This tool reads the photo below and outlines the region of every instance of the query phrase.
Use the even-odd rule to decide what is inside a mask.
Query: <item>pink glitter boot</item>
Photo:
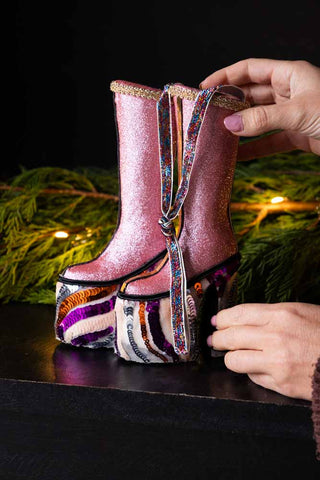
[[[210,319],[217,311],[234,303],[236,294],[236,280],[239,258],[235,236],[230,219],[229,206],[239,138],[230,133],[224,126],[223,121],[231,112],[247,108],[242,92],[236,87],[226,86],[200,91],[179,85],[166,87],[158,103],[162,195],[160,227],[166,239],[167,254],[151,275],[147,273],[127,280],[119,289],[116,307],[116,336],[114,352],[124,360],[145,363],[164,363],[196,361],[211,354],[205,340],[211,331]],[[173,159],[168,140],[173,134],[168,113],[173,98],[175,99],[176,117],[182,123],[177,133],[184,136],[184,152],[182,162],[182,178],[174,199],[172,197],[172,182],[171,171]],[[172,223],[182,210],[183,222],[178,240]]]
[[[158,226],[158,220],[161,215],[161,190],[159,162],[157,102],[162,91],[123,81],[113,81],[110,88],[114,93],[118,139],[118,154],[121,203],[119,207],[118,224],[111,240],[99,256],[91,261],[68,267],[59,276],[56,292],[57,302],[55,326],[55,337],[65,343],[92,348],[103,347],[113,347],[114,341],[115,314],[114,307],[118,289],[123,281],[151,267],[166,254],[165,240]]]

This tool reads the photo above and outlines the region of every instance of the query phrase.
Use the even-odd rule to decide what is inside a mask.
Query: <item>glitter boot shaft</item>
[[[169,87],[168,92],[173,98],[176,110],[176,118],[180,120],[180,126],[177,130],[177,145],[181,135],[184,148],[182,163],[182,187],[166,213],[162,207],[161,228],[166,238],[168,254],[152,274],[128,279],[120,288],[116,305],[116,331],[115,354],[129,361],[148,363],[165,363],[194,361],[211,354],[205,340],[211,332],[210,319],[217,311],[235,303],[236,295],[236,279],[240,258],[234,233],[230,220],[229,207],[239,139],[225,128],[223,121],[231,112],[247,108],[241,91],[235,87],[221,86],[215,92],[201,92],[179,85]],[[162,201],[170,199],[167,174],[169,150],[160,161],[162,172]],[[173,234],[170,213],[181,207],[183,221],[178,241]],[[164,151],[168,144],[164,125],[160,125],[160,160],[161,156],[161,137]],[[161,110],[161,120],[166,123],[166,115]]]
[[[110,84],[114,97],[115,115],[118,143],[118,165],[120,193],[118,224],[111,240],[102,252],[91,261],[67,267],[59,276],[56,295],[57,303],[55,327],[56,338],[63,342],[76,346],[83,346],[91,348],[104,347],[112,348],[114,343],[115,329],[115,305],[118,288],[124,280],[153,267],[166,253],[165,240],[158,226],[158,220],[161,214],[161,198],[158,147],[157,101],[161,92],[159,90],[123,81],[115,81]]]

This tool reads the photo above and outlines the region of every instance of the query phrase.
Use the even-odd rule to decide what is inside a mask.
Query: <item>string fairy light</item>
[[[277,204],[282,202],[286,199],[284,197],[280,196],[276,196],[272,198],[270,202],[273,204]]]
[[[69,236],[69,234],[67,232],[63,231],[58,231],[54,233],[54,237],[59,238],[68,238]]]
[[[258,216],[242,230],[239,233],[240,236],[246,233],[254,226],[261,223],[268,215],[270,213],[289,211],[294,212],[301,212],[312,211],[317,213],[318,217],[315,223],[319,224],[320,218],[320,205],[319,198],[316,197],[315,201],[290,201],[285,197],[278,195],[265,202],[249,203],[251,202],[231,202],[230,209],[232,212],[247,211],[258,211]],[[118,202],[119,198],[117,196],[99,192],[90,192],[75,190],[64,190],[51,188],[49,189],[44,189],[39,192],[42,194],[47,194],[80,195],[86,197],[94,197],[112,200]],[[25,187],[14,187],[10,185],[0,185],[0,190],[24,191]],[[69,237],[68,233],[64,231],[57,231],[52,235],[57,238],[64,239]],[[72,243],[73,244],[86,243],[86,239],[84,239],[79,234]],[[86,228],[86,237],[92,237],[92,231],[90,228]]]

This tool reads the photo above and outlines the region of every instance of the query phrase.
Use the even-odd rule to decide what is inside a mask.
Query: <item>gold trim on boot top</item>
[[[126,95],[130,95],[158,101],[162,92],[161,90],[153,89],[147,87],[123,83],[117,80],[111,82],[110,89],[112,92]],[[213,97],[210,103],[211,104],[235,111],[239,111],[250,107],[250,103],[228,98],[222,95]],[[195,100],[199,91],[198,89],[194,89],[178,85],[169,86],[171,95],[193,101]]]

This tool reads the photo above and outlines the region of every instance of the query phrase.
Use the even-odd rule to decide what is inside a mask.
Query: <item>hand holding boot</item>
[[[225,356],[225,363],[228,368],[240,373],[246,373],[255,383],[288,396],[311,400],[312,393],[311,380],[320,350],[320,306],[295,302],[275,304],[243,304],[219,312],[217,317],[213,317],[213,323],[217,322],[217,331],[207,339],[208,344],[218,350],[230,350]],[[201,84],[201,88],[207,88],[212,85],[226,82],[240,86],[253,106],[225,118],[224,123],[227,129],[238,136],[256,136],[277,129],[283,130],[239,146],[238,160],[248,160],[279,152],[297,149],[320,154],[320,68],[303,61],[285,61],[254,58],[241,61],[220,70],[207,77]]]
[[[221,310],[212,320],[217,329],[208,339],[208,345],[218,350],[228,350],[224,358],[225,364],[230,370],[240,373],[246,373],[252,381],[259,385],[290,397],[312,400],[312,377],[320,350],[320,306],[295,302],[284,302],[276,304],[240,304],[228,309]]]
[[[225,121],[226,128],[236,135],[246,137],[255,136],[280,129],[281,131],[239,146],[239,160],[247,160],[272,154],[278,152],[288,151],[296,149],[320,154],[320,68],[305,61],[287,61],[257,58],[253,58],[240,61],[215,72],[209,76],[200,84],[200,88],[208,88],[212,86],[225,83],[237,85],[241,87],[252,107],[227,117]]]

